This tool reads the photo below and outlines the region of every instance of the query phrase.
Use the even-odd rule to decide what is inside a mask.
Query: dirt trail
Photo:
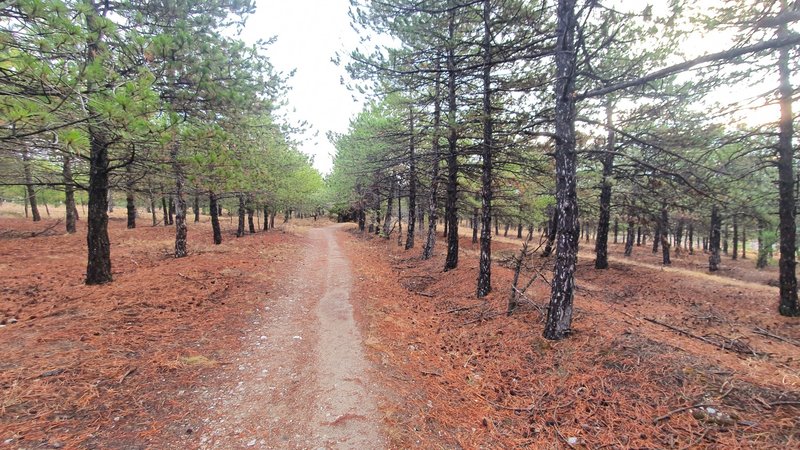
[[[249,341],[224,373],[204,381],[207,388],[198,390],[209,411],[202,424],[195,424],[200,432],[172,443],[174,448],[194,444],[203,449],[242,448],[314,448],[357,449],[385,447],[380,418],[375,399],[378,389],[370,380],[369,365],[363,354],[361,336],[354,320],[350,300],[351,282],[350,263],[338,248],[336,226],[310,230],[306,249],[292,276],[280,284],[279,292],[267,292],[261,319],[255,319],[246,334]],[[256,281],[253,292],[263,293]],[[258,261],[256,267],[267,263]]]

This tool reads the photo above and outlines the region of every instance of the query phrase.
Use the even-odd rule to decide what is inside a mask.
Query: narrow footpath
[[[277,292],[265,292],[257,285],[253,287],[254,295],[264,295],[263,309],[246,332],[244,349],[240,355],[228,357],[229,363],[222,373],[209,380],[195,392],[207,406],[206,416],[191,435],[171,444],[176,448],[188,445],[204,449],[256,448],[377,449],[386,447],[376,400],[377,387],[370,381],[370,366],[363,353],[361,336],[354,320],[350,297],[352,276],[349,262],[337,243],[338,228],[334,226],[309,230],[307,245],[298,262],[285,262],[298,265],[292,276],[280,283]],[[254,267],[263,269],[276,262],[256,261]]]

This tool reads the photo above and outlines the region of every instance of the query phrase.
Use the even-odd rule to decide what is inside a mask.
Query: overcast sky
[[[353,100],[352,96],[339,81],[346,71],[330,62],[336,51],[347,53],[357,45],[358,37],[350,26],[348,15],[349,0],[257,0],[257,13],[249,18],[242,37],[248,42],[278,36],[277,42],[271,46],[268,55],[278,71],[287,72],[297,69],[289,84],[292,88],[288,95],[289,108],[286,112],[295,122],[306,121],[314,128],[305,137],[309,140],[300,146],[302,151],[314,156],[315,167],[323,173],[330,171],[334,149],[326,137],[327,131],[345,132],[350,118],[360,111],[361,105]]]

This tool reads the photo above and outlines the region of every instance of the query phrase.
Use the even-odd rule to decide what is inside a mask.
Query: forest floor
[[[510,257],[521,247],[518,239],[494,239],[493,293],[485,300],[474,299],[478,246],[464,239],[459,269],[443,274],[442,238],[435,258],[421,262],[418,248],[404,252],[395,241],[357,234],[351,225],[322,228],[309,221],[239,239],[233,236],[234,221],[224,218],[224,244],[211,246],[208,223],[190,224],[190,257],[177,260],[170,257],[174,228],[145,226],[129,231],[118,212],[110,222],[114,282],[106,286],[84,287],[85,234],[65,235],[53,219],[35,224],[0,210],[0,421],[0,448],[478,448],[794,448],[800,440],[800,322],[776,315],[775,268],[756,272],[752,259],[737,262],[724,258],[721,274],[708,275],[703,252],[674,258],[672,267],[662,268],[648,247],[636,247],[632,258],[622,258],[622,245],[611,245],[611,269],[593,270],[591,253],[580,254],[573,336],[556,343],[540,338],[549,287],[540,279],[532,283],[520,308],[509,318],[504,313],[511,283]],[[546,276],[553,260],[536,256],[525,272],[523,283],[540,269]]]

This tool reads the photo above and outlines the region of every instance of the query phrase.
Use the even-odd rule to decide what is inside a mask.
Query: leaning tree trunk
[[[574,277],[577,262],[579,230],[578,225],[578,206],[576,188],[576,148],[575,125],[576,110],[575,97],[575,72],[576,66],[575,43],[575,8],[576,0],[558,0],[557,13],[557,40],[555,48],[555,133],[557,137],[555,152],[556,184],[556,207],[558,211],[558,231],[555,264],[551,284],[551,294],[543,336],[547,339],[556,340],[562,339],[570,334],[573,309],[573,300],[575,284]]]
[[[245,205],[245,199],[244,194],[239,194],[238,198],[239,202],[238,211],[238,224],[236,237],[243,237],[245,233],[245,214],[246,210]]]
[[[779,266],[779,282],[780,290],[779,313],[785,316],[800,316],[800,302],[798,302],[798,293],[796,271],[796,253],[797,249],[796,234],[796,220],[794,182],[794,150],[792,142],[793,128],[793,115],[792,111],[793,91],[791,80],[789,47],[780,47],[778,63],[780,82],[779,90],[780,98],[780,110],[781,116],[779,126],[778,152],[779,204],[780,255]],[[780,26],[778,33],[781,38],[789,33],[786,24]],[[783,4],[785,10],[785,0]]]
[[[134,182],[132,164],[129,162],[126,166],[126,206],[127,228],[133,230],[136,226],[136,209],[135,205]]]
[[[444,271],[455,269],[458,265],[459,247],[458,215],[457,206],[458,174],[458,159],[456,117],[457,110],[456,99],[456,80],[455,51],[452,45],[448,47],[446,60],[448,79],[448,125],[449,129],[448,142],[448,151],[446,159],[447,169],[446,209],[445,213],[447,224],[447,250]],[[455,36],[455,8],[449,12],[448,31],[448,37],[451,41]]]
[[[492,188],[493,176],[493,153],[494,149],[491,86],[492,55],[491,0],[483,0],[483,25],[484,29],[482,46],[483,50],[482,97],[482,113],[481,117],[483,128],[481,151],[482,160],[481,175],[481,220],[479,268],[476,293],[478,298],[486,296],[491,290],[491,229],[493,192]]]
[[[176,192],[175,193],[175,226],[176,230],[175,241],[175,258],[180,258],[188,255],[187,244],[187,237],[188,231],[186,223],[186,216],[187,208],[186,201],[184,197],[185,175],[178,159],[179,146],[179,142],[173,142],[170,151],[170,157],[175,179]]]
[[[67,233],[75,233],[76,231],[77,212],[75,203],[74,188],[72,176],[71,161],[71,156],[68,152],[63,155],[63,164],[62,171],[63,181],[65,185],[65,197],[66,219],[66,229]]]
[[[222,241],[222,237],[219,219],[219,210],[217,195],[213,192],[209,192],[209,211],[211,216],[211,220],[213,235],[213,241],[215,245],[219,245]]]
[[[709,261],[709,271],[714,272],[719,270],[719,265],[721,260],[720,255],[720,240],[721,216],[720,218],[718,207],[713,204],[711,212],[709,250],[710,250]]]
[[[28,202],[30,206],[31,214],[34,222],[41,221],[41,216],[38,207],[37,200],[33,184],[33,180],[31,168],[30,157],[27,147],[25,147],[22,152],[23,168],[26,186],[26,194]]]
[[[631,257],[633,248],[635,236],[634,224],[633,220],[628,222],[627,234],[625,243],[624,256]]]
[[[417,208],[416,201],[417,187],[416,161],[414,135],[414,118],[413,109],[409,106],[409,126],[410,130],[409,147],[409,187],[408,210],[408,226],[404,250],[408,250],[414,247],[415,241],[416,220]]]

